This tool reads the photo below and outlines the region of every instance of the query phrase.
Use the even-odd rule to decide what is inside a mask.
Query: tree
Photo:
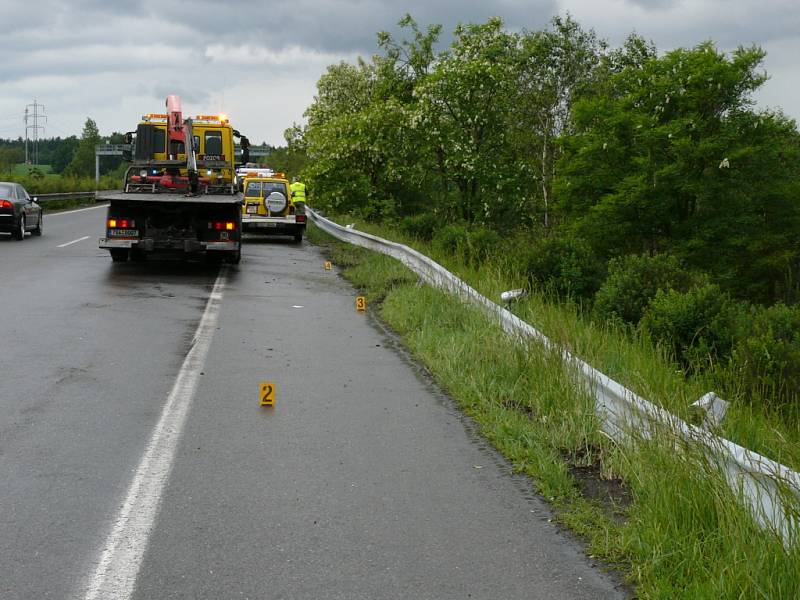
[[[51,160],[51,164],[53,172],[61,174],[72,161],[75,153],[79,145],[79,141],[76,136],[71,136],[66,138],[65,138],[53,153]]]
[[[412,31],[412,40],[396,41],[387,33],[379,33],[379,43],[385,54],[373,56],[370,63],[360,59],[355,66],[344,63],[330,67],[318,82],[314,104],[306,111],[308,126],[302,130],[295,128],[287,131],[288,150],[308,157],[303,173],[314,192],[315,205],[340,211],[356,211],[370,218],[402,214],[420,205],[423,194],[419,191],[431,177],[425,163],[429,146],[426,133],[414,127],[412,107],[418,103],[414,93],[419,79],[426,77],[433,58],[432,48],[439,31],[439,26],[432,26],[424,34],[408,15],[400,25]]]
[[[605,257],[633,253],[655,254],[669,250],[685,259],[688,265],[711,271],[725,288],[740,296],[752,295],[766,301],[779,291],[769,279],[796,280],[797,244],[791,232],[798,224],[798,205],[790,199],[797,196],[798,137],[794,123],[777,114],[753,112],[751,95],[767,78],[759,69],[765,53],[757,47],[740,48],[728,56],[708,42],[691,49],[677,49],[659,58],[648,58],[641,65],[624,67],[593,97],[577,102],[573,110],[575,134],[564,138],[565,158],[560,164],[561,174],[556,186],[560,204],[572,226]]]
[[[459,25],[455,31],[455,39],[449,51],[441,56],[430,74],[422,80],[415,91],[419,100],[414,117],[415,127],[426,136],[432,146],[437,168],[445,184],[445,201],[449,198],[449,188],[452,183],[456,192],[447,208],[452,215],[470,222],[490,220],[507,210],[514,198],[498,193],[498,182],[510,180],[506,132],[502,124],[507,123],[513,82],[507,74],[512,71],[517,41],[516,36],[505,32],[500,18],[493,18],[484,24]]]
[[[72,160],[64,171],[68,174],[79,176],[93,176],[95,168],[95,149],[100,141],[100,136],[98,128],[94,120],[87,118],[82,132],[81,139],[76,149]]]
[[[0,147],[0,171],[5,171],[13,169],[14,166],[24,161],[24,151],[23,149],[11,146],[7,146],[3,147]]]
[[[525,184],[541,202],[542,224],[549,228],[552,186],[559,149],[558,140],[560,136],[569,134],[571,127],[571,109],[574,101],[584,95],[597,79],[597,73],[607,44],[598,38],[593,30],[584,30],[569,15],[565,18],[554,17],[549,30],[523,33],[516,74],[514,122],[509,124],[510,143],[517,150],[516,155],[522,158],[519,173]]]

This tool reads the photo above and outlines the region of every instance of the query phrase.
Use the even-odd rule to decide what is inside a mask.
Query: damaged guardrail
[[[537,341],[548,349],[560,352],[565,361],[575,366],[586,389],[595,398],[595,411],[605,432],[616,441],[624,442],[636,437],[647,439],[652,437],[655,429],[672,431],[680,440],[699,444],[706,449],[706,456],[720,466],[730,487],[746,502],[757,522],[776,533],[788,544],[796,542],[800,523],[800,474],[783,465],[716,435],[705,429],[692,425],[641,397],[566,350],[560,349],[540,331],[482,295],[436,262],[410,247],[336,224],[307,207],[308,216],[322,230],[340,240],[394,257],[420,276],[426,283],[449,292],[480,307],[489,317],[495,319],[507,333],[518,338]],[[707,394],[700,402],[713,408],[716,397]]]

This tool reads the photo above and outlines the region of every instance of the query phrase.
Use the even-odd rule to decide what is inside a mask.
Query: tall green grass
[[[519,470],[531,476],[537,490],[555,506],[559,520],[587,538],[590,553],[622,567],[642,598],[795,598],[800,585],[800,556],[797,548],[786,549],[777,535],[760,530],[717,470],[698,449],[684,445],[676,452],[675,441],[666,433],[650,442],[631,447],[619,445],[601,432],[590,398],[578,384],[571,368],[559,356],[532,342],[525,347],[513,342],[477,309],[439,291],[418,284],[418,278],[394,259],[337,243],[311,226],[309,240],[332,245],[332,260],[344,269],[344,275],[367,294],[382,316],[442,386],[478,424],[482,432]],[[638,392],[681,415],[688,416],[687,404],[706,390],[700,381],[688,384],[663,355],[644,338],[628,338],[607,325],[584,321],[576,307],[549,304],[543,296],[535,295],[517,307],[517,312],[553,338]],[[463,266],[449,257],[436,257],[492,299],[516,283],[502,265]],[[601,481],[620,481],[631,500],[617,504],[585,496],[573,475],[576,468],[593,465]],[[797,458],[788,441],[778,442],[767,433],[768,415],[755,417],[740,411],[728,418],[778,453]]]
[[[668,352],[641,333],[624,328],[615,322],[596,322],[575,301],[560,299],[556,302],[546,290],[536,290],[526,298],[512,306],[513,312],[565,348],[644,398],[661,406],[685,420],[691,420],[694,413],[689,406],[708,391],[718,391],[712,374],[702,374],[686,378],[683,370],[670,356]],[[732,403],[721,428],[715,432],[738,444],[800,471],[800,421],[795,414],[774,409],[767,403],[751,403],[743,391],[724,398]],[[456,253],[443,252],[433,244],[405,236],[397,229],[357,221],[357,228],[411,246],[440,263],[487,297],[499,303],[502,291],[526,286],[526,281],[515,260],[513,249],[523,242],[511,238],[485,261],[467,263]]]

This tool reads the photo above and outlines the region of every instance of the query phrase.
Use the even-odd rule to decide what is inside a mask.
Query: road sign
[[[275,387],[274,383],[270,382],[263,382],[259,384],[259,397],[261,406],[274,406],[275,400]]]

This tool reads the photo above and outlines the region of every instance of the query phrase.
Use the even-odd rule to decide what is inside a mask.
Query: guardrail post
[[[99,170],[100,156],[97,154],[95,154],[95,177],[96,183],[99,183],[100,175]]]

